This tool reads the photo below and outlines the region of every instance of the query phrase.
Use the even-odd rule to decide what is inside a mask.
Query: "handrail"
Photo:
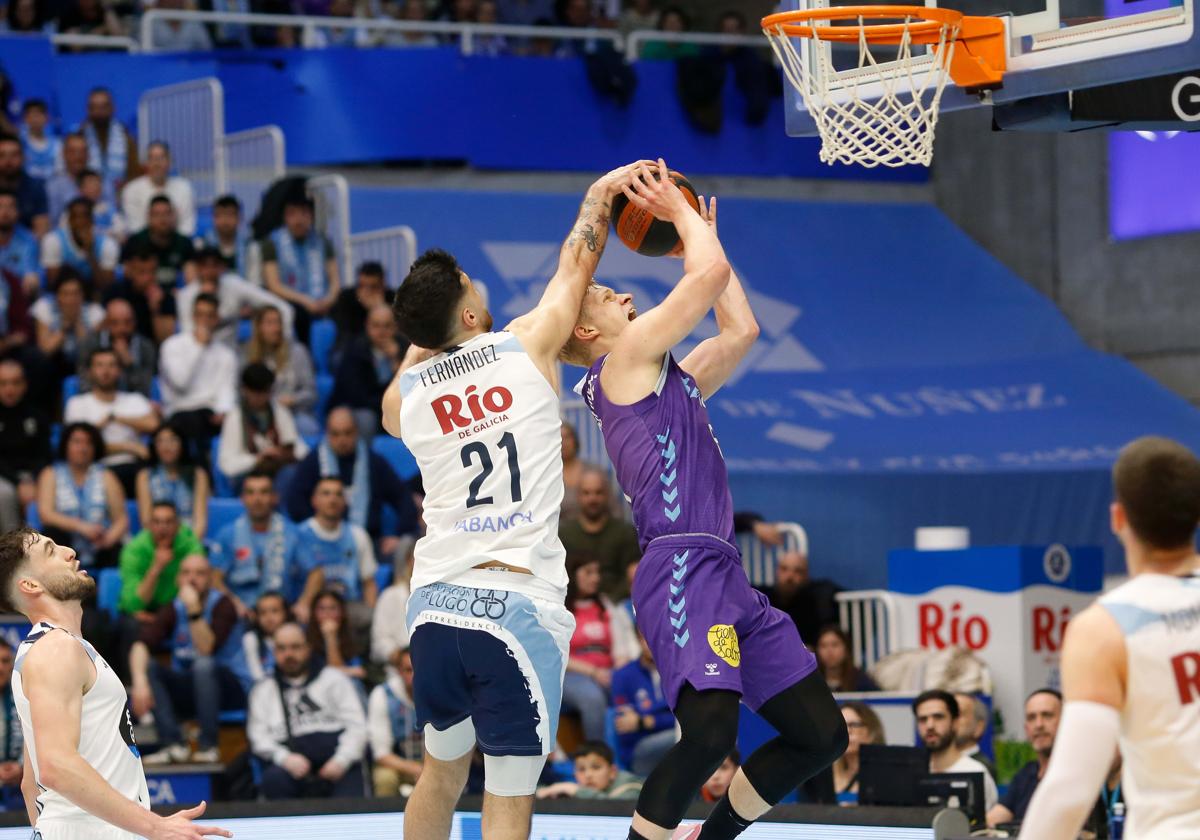
[[[660,42],[728,46],[764,47],[764,40],[761,35],[734,35],[722,33],[678,32],[641,29],[632,31],[627,34],[625,42],[625,58],[631,62],[639,58],[641,46],[649,42]]]
[[[459,36],[463,54],[472,54],[475,37],[482,35],[495,35],[519,38],[551,38],[563,40],[608,40],[618,50],[622,49],[624,40],[620,33],[609,29],[459,23],[436,21],[404,21],[365,18],[313,16],[151,9],[141,16],[140,37],[143,51],[154,52],[153,27],[155,21],[190,21],[268,26],[284,26],[302,29],[354,29],[384,32],[412,32],[426,34],[446,34]]]
[[[138,42],[130,36],[112,36],[77,33],[55,33],[50,36],[52,43],[56,46],[78,46],[120,49],[130,52],[138,52],[140,48]]]

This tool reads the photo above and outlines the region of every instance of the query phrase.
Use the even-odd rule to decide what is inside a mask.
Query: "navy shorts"
[[[408,610],[414,678],[413,696],[419,726],[429,724],[440,732],[470,717],[481,752],[496,756],[536,756],[550,753],[554,746],[570,639],[574,631],[574,617],[561,605],[502,589],[480,589],[440,583],[418,588],[410,598]]]

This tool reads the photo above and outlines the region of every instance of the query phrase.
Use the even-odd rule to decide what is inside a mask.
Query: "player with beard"
[[[629,836],[633,840],[662,840],[671,835],[700,788],[736,745],[740,701],[761,714],[780,734],[757,749],[742,766],[703,827],[686,827],[679,836],[732,840],[795,787],[832,763],[849,743],[845,721],[792,620],[749,586],[734,539],[733,511],[726,467],[703,402],[721,387],[753,345],[759,329],[743,289],[732,273],[715,229],[715,201],[698,215],[669,177],[666,163],[659,159],[657,179],[645,166],[623,191],[634,205],[676,225],[683,247],[684,275],[661,304],[638,316],[631,295],[592,285],[562,356],[565,361],[590,368],[578,388],[601,429],[622,490],[630,500],[643,554],[631,590],[638,623],[661,673],[663,691],[680,724],[681,737],[647,779],[640,796]],[[712,309],[720,330],[677,363],[671,351],[694,331]]]
[[[164,818],[151,812],[147,784],[132,730],[125,688],[106,662],[81,635],[82,601],[94,595],[97,584],[79,565],[75,551],[27,528],[0,535],[0,607],[22,613],[34,626],[17,650],[12,683],[14,702],[21,721],[25,744],[22,789],[35,840],[196,840],[204,836],[233,836],[224,829],[194,825],[191,820],[205,812],[205,803]]]

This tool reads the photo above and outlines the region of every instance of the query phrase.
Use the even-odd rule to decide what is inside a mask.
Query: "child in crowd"
[[[124,217],[112,202],[105,199],[103,193],[103,180],[97,171],[86,169],[79,175],[77,183],[80,195],[93,202],[93,220],[96,236],[108,235],[119,243],[123,243],[129,234],[128,227]]]
[[[247,630],[243,637],[243,646],[250,673],[255,683],[265,678],[273,677],[275,664],[273,636],[276,630],[285,623],[293,619],[283,595],[278,592],[266,592],[259,596],[254,606],[254,620],[251,629]]]
[[[735,749],[727,756],[718,768],[701,788],[701,798],[706,802],[714,803],[720,801],[726,794],[736,773],[740,766],[740,753]]]
[[[47,104],[42,99],[28,99],[22,108],[22,124],[20,128],[20,139],[23,150],[24,168],[29,177],[47,180],[61,167],[61,140],[48,130],[49,117]]]
[[[538,799],[566,797],[590,799],[638,799],[642,786],[642,780],[630,773],[619,769],[614,761],[614,753],[606,743],[597,741],[585,741],[573,754],[576,781],[555,783],[539,789],[536,794]]]

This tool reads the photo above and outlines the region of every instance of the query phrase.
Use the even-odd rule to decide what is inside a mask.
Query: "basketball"
[[[613,201],[613,224],[618,237],[626,246],[642,255],[654,257],[666,255],[679,243],[680,238],[674,224],[655,218],[650,212],[637,208],[623,193],[617,195]],[[670,171],[670,177],[681,190],[689,203],[696,211],[700,212],[698,195],[692,184],[680,172]],[[654,177],[658,177],[655,170]]]

